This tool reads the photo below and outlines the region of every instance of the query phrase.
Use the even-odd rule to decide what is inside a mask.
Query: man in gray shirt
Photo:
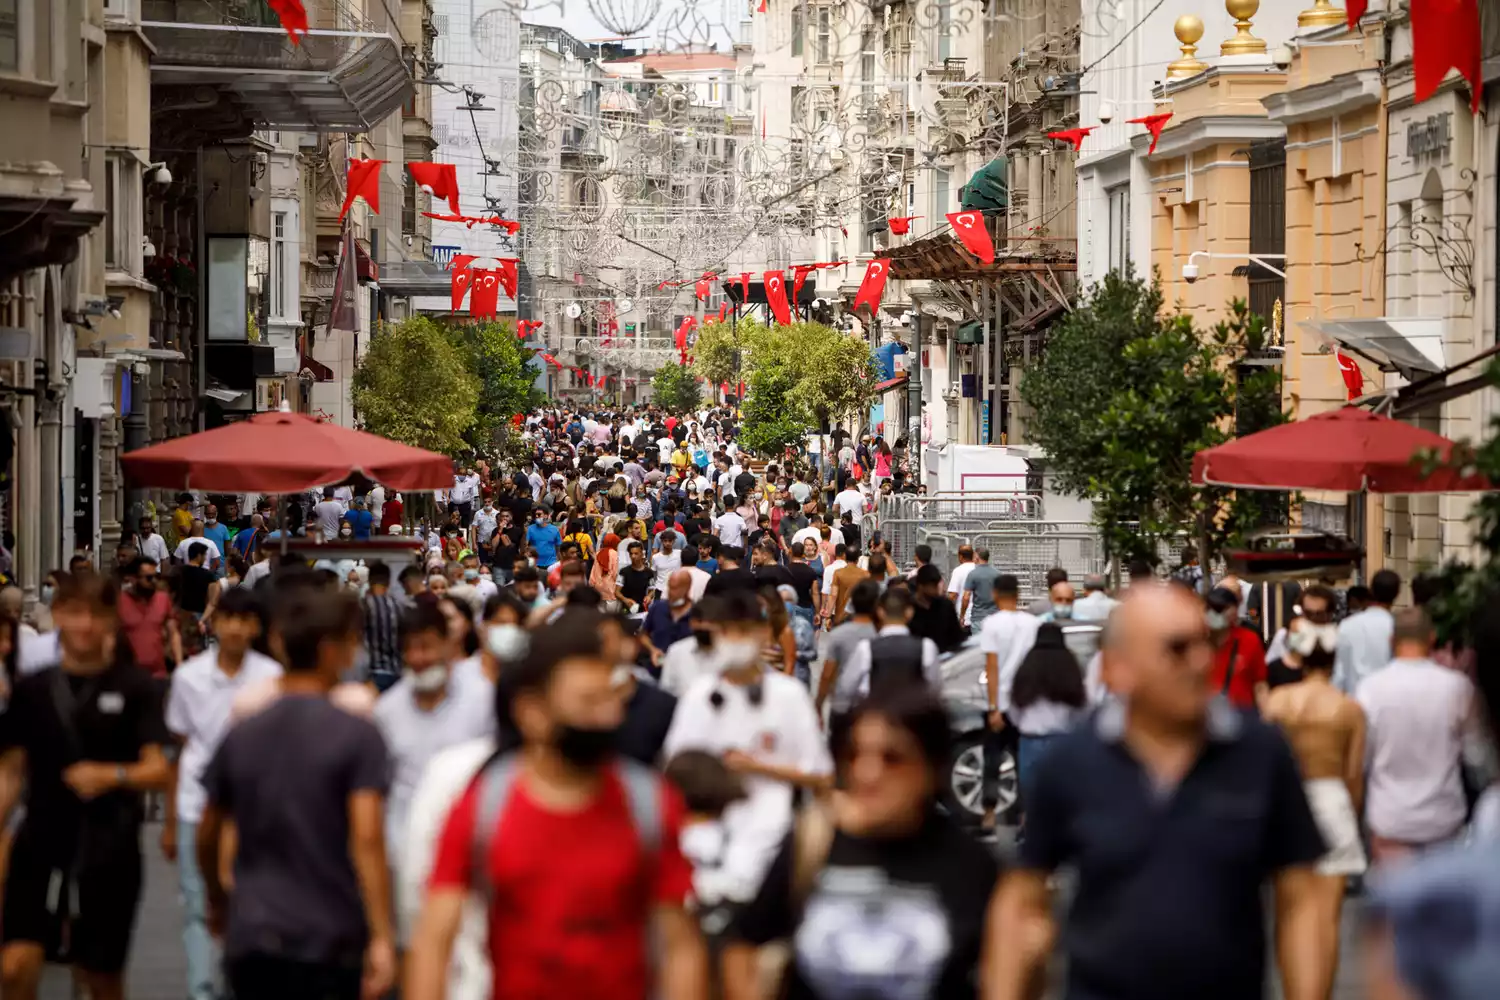
[[[965,579],[959,621],[969,621],[971,634],[978,635],[985,620],[998,609],[994,601],[994,584],[1000,573],[990,565],[990,550],[980,547],[976,552],[976,563]]]
[[[313,509],[315,523],[325,541],[330,541],[338,537],[340,524],[345,512],[343,506],[334,499],[334,489],[326,486],[323,491],[323,498]]]
[[[859,678],[844,669],[861,643],[877,637],[876,611],[880,598],[880,585],[866,578],[851,589],[849,599],[850,617],[830,632],[824,644],[822,665],[816,700],[820,715],[825,702],[831,700],[830,738],[836,739],[840,729],[836,723],[846,718],[860,698],[858,687]]]

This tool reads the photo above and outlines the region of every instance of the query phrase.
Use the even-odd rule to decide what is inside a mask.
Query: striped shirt
[[[382,594],[369,594],[363,600],[365,641],[371,678],[382,690],[401,676],[403,665],[399,641],[399,625],[404,606],[398,597],[389,592]]]

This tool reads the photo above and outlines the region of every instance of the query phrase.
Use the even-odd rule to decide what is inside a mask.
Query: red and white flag
[[[1335,356],[1346,388],[1348,401],[1352,401],[1364,395],[1364,380],[1362,372],[1355,360],[1340,352],[1336,351]]]
[[[409,162],[407,168],[414,182],[419,186],[429,191],[435,199],[446,200],[453,213],[459,213],[459,191],[455,165],[449,163]]]
[[[474,270],[470,306],[470,316],[476,318],[494,318],[497,313],[500,288],[500,276],[497,270]]]
[[[349,161],[346,177],[346,193],[339,216],[341,223],[356,197],[362,197],[375,215],[379,213],[379,168],[386,160],[360,159]]]
[[[967,249],[987,265],[994,263],[995,253],[993,243],[982,212],[974,210],[946,214],[947,218],[953,230]]]
[[[457,312],[461,309],[464,298],[471,286],[475,272],[470,268],[465,266],[453,270],[451,277],[451,312]]]
[[[777,270],[764,272],[765,289],[768,305],[776,320],[783,325],[790,325],[791,319],[785,284],[785,276],[783,271]]]
[[[877,258],[870,261],[853,304],[856,314],[862,304],[868,306],[873,314],[878,312],[889,269],[889,260]]]

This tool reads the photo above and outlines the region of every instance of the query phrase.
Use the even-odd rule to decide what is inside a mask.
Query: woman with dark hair
[[[1040,625],[1033,647],[1020,662],[1012,687],[1010,716],[1019,736],[1017,774],[1024,804],[1037,765],[1049,744],[1068,730],[1087,706],[1087,695],[1082,671],[1075,656],[1066,646],[1062,628],[1053,622]]]
[[[771,634],[762,654],[766,668],[788,674],[794,674],[797,660],[797,647],[794,633],[791,628],[790,617],[783,600],[775,586],[760,588],[759,597],[765,610]]]
[[[754,984],[761,968],[757,949],[784,940],[791,950],[781,985],[761,984],[761,995],[803,1000],[856,996],[954,1000],[979,997],[976,974],[985,959],[986,923],[1001,871],[996,858],[937,807],[946,778],[951,742],[948,716],[940,700],[921,686],[895,686],[882,690],[854,709],[846,735],[836,748],[847,787],[828,806],[805,809],[783,845],[755,899],[742,911],[734,927],[735,942],[725,952],[725,985]],[[877,946],[883,961],[859,960]]]
[[[472,611],[467,604],[452,597],[444,596],[437,599],[438,605],[448,622],[450,640],[453,644],[452,663],[470,657],[478,651],[480,643],[472,618]]]

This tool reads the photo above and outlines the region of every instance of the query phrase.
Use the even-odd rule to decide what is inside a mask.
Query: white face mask
[[[510,624],[496,624],[488,627],[485,631],[485,642],[487,651],[497,660],[509,662],[520,658],[527,651],[529,640],[526,631],[518,625]]]
[[[1337,650],[1338,626],[1334,624],[1316,625],[1306,621],[1299,629],[1289,632],[1287,639],[1287,647],[1297,655],[1305,657],[1313,653],[1320,646],[1324,652],[1331,653]]]
[[[761,651],[759,644],[749,639],[732,639],[722,638],[716,641],[714,649],[714,658],[720,673],[744,668],[759,662]]]
[[[403,673],[410,679],[414,691],[425,694],[438,692],[444,689],[448,681],[449,671],[447,665],[437,665],[418,671],[408,669]]]

